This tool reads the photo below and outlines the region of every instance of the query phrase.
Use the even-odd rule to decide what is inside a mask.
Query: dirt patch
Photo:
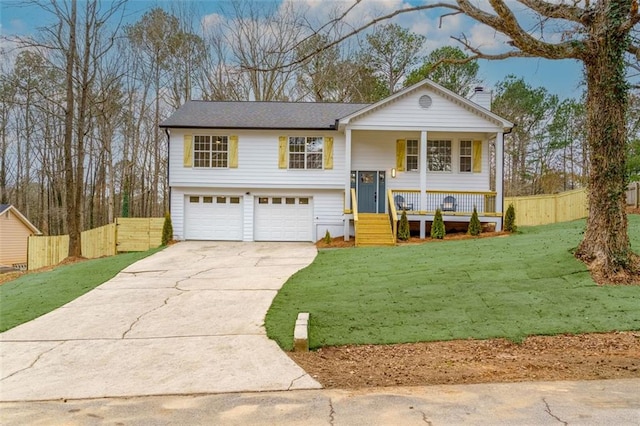
[[[521,343],[514,343],[504,339],[474,340],[385,345],[373,345],[328,347],[305,353],[289,353],[290,357],[326,388],[352,388],[398,386],[416,386],[440,384],[459,384],[503,382],[640,378],[640,332],[617,332],[613,333],[530,337]]]

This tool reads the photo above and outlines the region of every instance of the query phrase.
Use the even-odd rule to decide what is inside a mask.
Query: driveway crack
[[[335,423],[335,410],[331,398],[329,398],[329,406],[330,410],[329,415],[329,424],[333,426]]]
[[[546,412],[553,418],[559,422],[566,426],[569,424],[568,422],[564,421],[554,414],[552,412],[550,406],[544,397],[542,399],[545,405],[545,412]]]
[[[419,411],[422,415],[422,419],[424,423],[430,426],[434,425],[431,422],[424,411],[420,410]]]
[[[288,391],[291,390],[295,383],[297,381],[307,376],[307,373],[305,373],[295,378],[291,381],[289,386],[287,389]]]
[[[181,296],[184,292],[189,291],[179,288],[179,284],[189,278],[185,278],[187,279],[177,280],[173,288],[179,292],[178,294],[169,295],[163,302],[162,304],[151,309],[145,312],[140,315],[132,322],[127,330],[122,334],[121,339],[125,339],[128,333],[130,333],[133,329],[140,321],[144,317],[149,314],[167,305],[170,300],[175,297]]]
[[[64,344],[67,341],[61,341],[61,342],[43,352],[39,354],[36,358],[30,365],[26,367],[16,371],[6,376],[1,378],[0,381],[7,379],[17,374],[32,368],[36,365],[43,356]]]

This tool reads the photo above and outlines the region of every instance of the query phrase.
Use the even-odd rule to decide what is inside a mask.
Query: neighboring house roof
[[[167,128],[210,128],[233,129],[239,128],[248,129],[297,129],[320,130],[333,130],[337,128],[337,120],[369,106],[368,104],[325,103],[299,102],[211,101],[188,101],[166,120],[161,123],[160,127]]]
[[[19,211],[19,210],[12,205],[6,204],[0,204],[0,217],[9,211],[12,211],[19,220],[28,228],[35,234],[39,235],[43,233],[34,225],[23,215]]]

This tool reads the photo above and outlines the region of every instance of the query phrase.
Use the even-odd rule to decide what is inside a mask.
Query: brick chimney
[[[474,92],[469,98],[471,101],[488,110],[491,110],[492,92],[488,90],[481,86],[477,86],[479,87],[475,87]]]

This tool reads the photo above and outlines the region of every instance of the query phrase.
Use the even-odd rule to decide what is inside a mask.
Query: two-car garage
[[[213,195],[189,195],[185,197],[184,216],[184,224],[185,240],[231,240],[241,241],[252,234],[244,232],[244,226],[252,223],[244,220],[246,214],[253,216],[253,241],[313,241],[313,214],[312,197],[290,196],[258,196],[249,198],[249,202],[253,201],[251,206],[244,205],[248,200],[241,196]]]

